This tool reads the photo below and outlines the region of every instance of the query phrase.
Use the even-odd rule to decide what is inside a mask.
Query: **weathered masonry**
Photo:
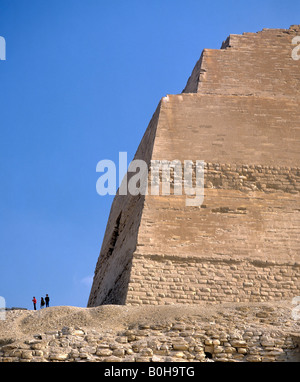
[[[99,258],[97,263],[88,306],[107,304],[160,304],[232,301],[237,302],[279,300],[299,295],[300,250],[300,61],[292,58],[293,38],[300,35],[300,24],[287,29],[265,29],[261,32],[230,35],[219,50],[204,49],[182,93],[162,98],[153,116],[135,155],[135,159],[144,159],[148,164],[152,160],[203,160],[205,164],[204,203],[199,207],[185,206],[186,195],[116,196],[113,202]]]
[[[200,305],[144,306],[133,307],[109,305],[87,309],[68,307],[51,307],[38,312],[26,311],[8,311],[8,320],[0,322],[0,362],[183,362],[300,362],[300,339],[299,330],[300,322],[291,320],[291,302],[272,302],[258,303],[239,303],[210,305],[208,310],[205,303]],[[21,321],[27,323],[36,323],[40,328],[38,333],[31,331],[18,337],[14,341],[2,335],[12,336],[9,328]],[[66,320],[66,315],[68,322],[89,323],[88,327],[62,326],[61,319]],[[116,315],[124,323],[122,328],[114,326]],[[45,326],[49,325],[49,312],[51,312],[52,331],[47,330]],[[99,320],[95,326],[95,317]],[[17,322],[16,317],[21,318]]]

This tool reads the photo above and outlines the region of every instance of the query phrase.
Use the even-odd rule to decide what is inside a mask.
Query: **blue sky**
[[[32,308],[31,298],[34,294],[38,300],[48,292],[52,305],[86,306],[94,270],[100,249],[112,200],[112,196],[99,196],[96,191],[96,164],[103,159],[118,161],[119,151],[126,151],[131,160],[160,99],[167,94],[177,94],[181,92],[203,48],[218,49],[229,34],[258,31],[264,28],[288,28],[292,24],[299,24],[300,4],[298,0],[247,1],[145,0],[0,0],[0,35],[6,39],[6,61],[0,61],[0,257],[0,296],[5,297],[7,307],[18,306]]]

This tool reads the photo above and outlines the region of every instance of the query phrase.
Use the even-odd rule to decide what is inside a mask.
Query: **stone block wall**
[[[62,326],[39,332],[11,341],[0,340],[0,362],[188,362],[275,362],[300,361],[299,345],[299,323],[291,319],[290,303],[281,302],[273,305],[266,303],[247,305],[222,305],[210,311],[202,305],[188,307],[180,305],[169,307],[133,307],[118,307],[116,314],[120,314],[123,319],[128,313],[131,317],[123,328],[107,327],[107,324],[93,327],[75,326]],[[92,307],[87,314],[94,316],[100,315],[102,320],[107,321],[112,311],[106,312],[107,305],[100,311],[93,311]],[[77,313],[77,321],[80,322],[81,315]]]
[[[183,303],[188,304],[198,304],[202,302],[253,302],[277,300],[292,298],[299,293],[300,263],[292,265],[278,262],[230,260],[226,261],[219,260],[213,261],[203,258],[182,258],[175,255],[162,257],[154,256],[141,256],[135,255],[132,267],[132,276],[130,280],[127,297],[127,304],[131,305],[150,304],[154,305]]]
[[[251,95],[267,96],[282,98],[299,98],[300,92],[298,85],[300,78],[299,61],[293,60],[291,56],[292,50],[295,46],[292,42],[293,37],[300,35],[300,25],[294,25],[287,29],[265,29],[256,33],[245,33],[241,35],[231,34],[223,44],[221,49],[204,49],[203,52],[192,73],[183,92],[186,93],[196,92],[204,94],[227,94],[248,96]]]
[[[204,188],[226,189],[239,190],[247,192],[252,191],[260,191],[268,193],[272,193],[277,191],[281,193],[285,192],[298,195],[300,191],[300,167],[277,166],[249,164],[215,163],[204,163]],[[157,179],[153,177],[150,169],[148,178],[149,190],[151,194],[151,182],[157,185],[161,185],[163,176],[165,181],[170,182],[170,194],[174,194],[174,181],[181,182],[183,195],[185,194],[183,182],[179,175],[184,174],[184,163],[182,163],[181,174],[177,174],[171,166],[169,172],[165,171],[164,174],[160,166]],[[196,185],[196,166],[194,162],[191,168],[193,185],[194,188]]]
[[[166,239],[166,245],[158,247],[151,244],[151,237],[158,241],[158,231],[148,237],[152,216],[147,216],[150,222],[140,229],[139,244],[134,254],[126,302],[133,305],[146,304],[170,304],[179,303],[198,304],[202,301],[213,302],[234,302],[279,300],[283,298],[291,298],[299,294],[300,284],[300,263],[288,257],[288,253],[297,255],[298,242],[297,235],[292,236],[293,226],[289,223],[290,233],[284,229],[286,224],[281,220],[284,209],[288,209],[288,205],[280,206],[280,199],[287,194],[298,196],[299,190],[299,180],[300,172],[298,167],[263,166],[259,165],[237,165],[217,163],[205,163],[205,179],[204,186],[208,194],[212,189],[243,193],[244,197],[239,204],[232,204],[233,197],[240,198],[238,193],[230,194],[213,198],[205,197],[204,203],[198,211],[194,211],[198,218],[204,213],[207,226],[213,214],[220,220],[222,215],[235,216],[240,219],[238,224],[242,226],[248,214],[252,214],[254,199],[265,198],[264,194],[269,194],[272,203],[260,210],[262,220],[264,209],[269,210],[270,217],[264,220],[272,221],[269,228],[262,232],[262,239],[267,242],[261,245],[262,255],[255,251],[255,243],[246,243],[251,234],[246,232],[247,240],[241,236],[231,234],[231,245],[228,250],[229,256],[216,256],[223,243],[210,255],[204,244],[210,245],[206,237],[200,245],[192,247],[188,243],[184,251],[183,242],[183,228],[181,224],[179,209],[173,203],[174,212],[169,219],[163,217],[165,230],[160,235]],[[295,219],[294,232],[299,230],[300,208],[294,201],[289,211],[290,219]],[[181,243],[180,256],[178,253],[178,241],[175,236],[174,225],[181,227]],[[267,252],[277,253],[276,240],[285,253],[278,252],[278,258],[267,256]],[[154,202],[158,210],[164,206],[163,196]],[[182,216],[184,221],[197,219],[185,211]],[[191,230],[190,241],[196,240],[196,234],[191,226],[186,231]],[[225,244],[229,246],[230,238],[228,230],[225,234]],[[220,242],[221,236],[215,235],[212,240]],[[152,207],[151,203],[149,207],[145,206],[145,216]],[[285,249],[281,243],[285,240],[288,244]],[[172,186],[174,179],[171,172],[170,182]],[[256,243],[259,242],[259,230],[256,237]],[[256,198],[248,193],[256,192]],[[247,229],[251,230],[251,221]],[[175,223],[176,217],[180,223]],[[167,237],[166,232],[172,232]],[[279,215],[275,212],[278,208]],[[198,224],[198,230],[202,225]]]
[[[204,187],[209,188],[236,189],[244,191],[260,191],[269,193],[274,192],[286,192],[297,195],[300,191],[300,168],[298,167],[255,165],[239,164],[241,165],[231,164],[223,164],[209,163],[205,165],[204,175],[205,173],[205,182]]]
[[[16,343],[0,346],[0,363],[5,362],[210,362],[282,362],[299,361],[298,342],[293,336],[281,337],[277,334],[264,334],[262,330],[245,330],[240,332],[216,331],[183,321],[178,323],[155,325],[142,325],[131,328],[117,334],[102,333],[96,330],[87,330],[65,327],[60,330],[48,332],[32,338]]]

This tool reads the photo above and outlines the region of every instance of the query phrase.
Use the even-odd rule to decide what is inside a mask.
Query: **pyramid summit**
[[[152,161],[204,161],[204,200],[200,206],[186,206],[186,195],[154,195],[150,193],[143,195],[116,195],[113,201],[91,289],[88,306],[107,304],[198,304],[202,302],[257,302],[290,298],[299,295],[300,253],[300,75],[300,25],[294,25],[287,29],[264,29],[260,32],[229,36],[218,50],[204,49],[182,93],[162,98],[145,132],[134,158],[145,161],[151,170]]]

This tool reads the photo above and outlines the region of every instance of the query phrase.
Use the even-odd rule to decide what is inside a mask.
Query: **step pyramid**
[[[294,25],[287,29],[264,29],[260,32],[229,36],[219,50],[204,49],[182,93],[177,95],[168,95],[161,99],[136,152],[135,158],[145,161],[151,170],[152,161],[204,161],[204,198],[201,205],[186,205],[187,195],[154,195],[149,192],[145,195],[116,195],[112,204],[87,306],[106,304],[172,304],[177,303],[198,304],[204,301],[213,303],[279,300],[299,295],[300,249],[300,62],[300,25]]]

